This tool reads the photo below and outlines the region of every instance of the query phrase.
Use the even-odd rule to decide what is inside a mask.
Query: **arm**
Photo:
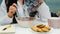
[[[8,14],[6,10],[5,0],[3,0],[0,7],[0,24],[8,24],[12,22],[12,18],[8,17],[8,15],[6,14]]]
[[[39,7],[37,10],[42,21],[43,19],[45,22],[45,19],[47,19],[51,17],[50,10],[49,12],[49,7],[43,2]]]

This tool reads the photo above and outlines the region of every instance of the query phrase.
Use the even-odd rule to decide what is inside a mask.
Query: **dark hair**
[[[9,11],[9,7],[14,3],[18,4],[17,3],[17,0],[5,0],[5,2],[7,9],[7,13]]]
[[[17,0],[5,0],[5,2],[7,9],[7,14],[9,11],[9,7],[14,3],[18,4],[17,3]],[[15,13],[13,18],[13,22],[11,23],[17,23],[16,18],[15,20],[16,13]]]

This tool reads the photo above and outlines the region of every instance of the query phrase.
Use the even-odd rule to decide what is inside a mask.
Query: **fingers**
[[[10,6],[9,10],[16,11],[18,9],[14,8],[16,7]]]
[[[12,6],[9,7],[9,12],[13,14],[15,14],[15,13],[17,10],[17,6],[14,2],[12,5]]]
[[[17,8],[17,4],[13,3],[12,6],[16,8]]]
[[[16,12],[17,10],[17,6],[14,2],[9,8],[9,10],[8,15],[11,19]]]
[[[44,0],[39,0],[39,4],[40,3],[44,2]]]

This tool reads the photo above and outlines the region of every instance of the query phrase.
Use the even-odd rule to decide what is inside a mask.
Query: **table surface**
[[[40,33],[32,31],[30,28],[23,28],[19,26],[17,25],[19,24],[14,24],[12,25],[16,27],[16,33],[14,34],[60,34],[60,29],[51,29],[51,31],[49,32],[45,32],[47,33],[43,32],[44,33],[39,32]],[[48,22],[47,22],[35,21],[35,26],[37,24],[41,24],[42,23],[48,25]]]

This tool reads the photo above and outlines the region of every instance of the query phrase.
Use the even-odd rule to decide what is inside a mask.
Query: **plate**
[[[30,27],[29,31],[35,34],[49,34],[53,33],[54,29],[52,27],[51,30],[48,32],[37,32],[33,31]]]

